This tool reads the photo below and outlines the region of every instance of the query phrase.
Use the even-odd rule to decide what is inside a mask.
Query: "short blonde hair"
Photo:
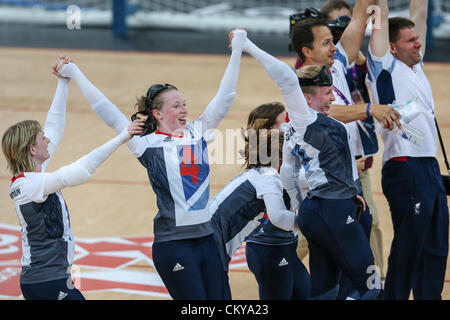
[[[31,172],[35,171],[36,165],[30,153],[30,145],[35,144],[37,135],[42,129],[42,128],[38,121],[32,120],[25,120],[14,125],[7,129],[3,135],[2,142],[2,149],[8,164],[7,167],[13,175],[23,172]]]
[[[323,67],[324,66],[313,65],[303,66],[302,68],[297,70],[296,73],[299,79],[311,79],[318,75],[321,71]],[[302,92],[304,93],[311,94],[315,94],[317,86],[301,86]]]

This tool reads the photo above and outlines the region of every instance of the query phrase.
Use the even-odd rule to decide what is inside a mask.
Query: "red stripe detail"
[[[407,157],[394,157],[389,160],[397,161],[407,162],[405,161],[407,161]]]
[[[181,138],[185,135],[184,134],[180,135],[175,135],[167,133],[162,132],[158,130],[157,131],[156,129],[155,134],[161,134],[172,137]]]
[[[20,178],[24,177],[24,173],[19,174],[18,176],[14,176],[11,180],[12,183],[16,180]]]
[[[237,272],[250,273],[251,271],[247,269],[229,269],[229,272]]]

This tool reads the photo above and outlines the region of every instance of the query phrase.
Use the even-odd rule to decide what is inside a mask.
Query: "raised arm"
[[[62,138],[64,132],[66,120],[66,109],[69,87],[70,79],[63,78],[58,76],[58,82],[55,94],[49,110],[47,116],[44,126],[43,130],[46,137],[50,139],[50,142],[48,146],[48,151],[51,157],[42,164],[41,171],[44,172],[48,165],[56,149]]]
[[[62,139],[64,131],[66,122],[66,110],[67,100],[69,89],[69,79],[59,78],[55,94],[50,108],[47,114],[46,120],[44,126],[44,132],[47,138],[51,140],[48,150],[51,156]]]
[[[425,56],[426,47],[427,21],[428,13],[428,0],[410,0],[410,19],[414,22],[416,31],[419,37],[419,39],[422,45],[421,49],[422,56]]]
[[[232,50],[229,62],[221,82],[217,93],[208,105],[205,112],[197,119],[203,122],[206,126],[203,131],[216,128],[220,122],[228,113],[234,100],[236,93],[236,87],[238,79],[240,67],[243,46],[247,37],[247,32],[244,30],[236,29],[229,33],[231,51]]]
[[[293,127],[298,132],[303,132],[307,125],[316,119],[316,113],[309,107],[298,82],[298,78],[294,71],[284,62],[279,60],[257,47],[254,43],[247,39],[246,43],[243,50],[248,53],[256,59],[275,83],[276,83],[285,101]]]
[[[91,105],[93,109],[106,124],[114,129],[117,134],[121,133],[130,123],[126,116],[110,101],[106,97],[103,93],[92,84],[74,62],[70,62],[65,64],[58,70],[61,75],[68,78],[73,79],[85,97]]]
[[[69,187],[81,184],[87,182],[92,176],[100,165],[122,144],[130,140],[133,135],[141,133],[143,121],[141,120],[137,120],[132,123],[118,135],[101,146],[92,151],[78,160],[69,165],[63,167],[56,171],[49,173],[45,173],[43,184],[43,194],[44,196],[55,192],[65,187]]]
[[[59,69],[59,73],[65,77],[73,79],[79,87],[81,91],[90,104],[92,108],[103,121],[103,122],[112,128],[118,135],[130,125],[130,120],[97,88],[91,83],[78,67],[77,65],[71,62],[65,64]],[[127,142],[127,146],[130,152],[136,157],[140,157],[145,150],[145,140],[137,136]]]
[[[387,0],[376,0],[376,6],[380,9],[373,15],[372,24],[372,30],[369,47],[372,54],[376,57],[381,58],[385,56],[388,51],[390,46],[389,43],[389,12]]]
[[[350,65],[355,61],[358,55],[364,37],[366,26],[367,21],[371,14],[371,9],[368,13],[368,8],[373,5],[375,0],[357,0],[353,9],[353,12],[351,20],[349,24],[344,31],[341,37],[340,42],[347,55],[348,61]]]

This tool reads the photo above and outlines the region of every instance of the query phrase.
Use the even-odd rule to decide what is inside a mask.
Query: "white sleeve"
[[[251,55],[258,61],[278,87],[285,101],[289,114],[293,126],[296,131],[302,132],[304,128],[315,120],[317,116],[308,105],[302,91],[296,74],[286,63],[279,60],[259,48],[248,39],[247,40],[244,50]]]
[[[265,204],[268,217],[272,224],[284,230],[289,231],[296,229],[296,214],[293,212],[286,209],[283,198],[283,188],[280,179],[278,175],[262,174],[257,179],[255,185],[258,198],[262,198]]]
[[[43,131],[45,136],[50,140],[48,147],[48,151],[50,155],[50,158],[46,160],[43,164],[41,168],[41,172],[44,172],[48,165],[54,153],[62,138],[64,132],[66,120],[66,112],[67,98],[68,96],[70,79],[59,78],[55,94],[51,105],[47,115],[46,121],[44,125]]]
[[[60,190],[65,187],[69,187],[81,184],[87,182],[95,172],[98,167],[122,144],[130,139],[130,135],[126,129],[123,132],[99,147],[95,149],[75,162],[69,165],[63,167],[54,172],[48,173],[44,173],[44,179],[42,191],[44,192],[43,196],[53,193]]]
[[[337,50],[335,54],[335,64],[337,60],[340,64],[340,67],[345,75],[347,72],[347,70],[351,68],[354,64],[354,61],[350,66],[349,63],[348,58],[345,50],[342,45],[340,41],[336,44],[336,48]]]
[[[296,223],[296,214],[291,211],[286,209],[282,196],[280,198],[280,195],[275,193],[268,193],[263,195],[263,199],[266,207],[266,211],[268,216],[271,223],[281,229],[287,231],[298,230]]]
[[[114,129],[114,130],[118,135],[129,126],[130,121],[102,92],[91,83],[78,67],[77,65],[72,62],[64,65],[59,72],[64,76],[72,78],[76,83],[79,88],[90,104],[95,113],[101,118],[104,123]],[[136,136],[127,143],[127,147],[132,154],[138,157],[145,151],[144,140],[140,137]]]
[[[114,129],[114,131],[118,134],[128,127],[131,121],[127,119],[127,117],[104,95],[97,103],[93,104],[92,108],[103,121],[107,125]]]
[[[63,76],[74,80],[77,84],[83,94],[91,105],[96,104],[103,96],[102,92],[95,87],[86,77],[81,71],[75,63],[71,62],[63,65],[58,72]]]
[[[103,96],[95,105],[91,105],[93,109],[97,114],[104,122],[104,123],[113,128],[116,133],[118,134],[127,129],[131,122],[126,117],[110,100]],[[145,137],[135,136],[126,143],[127,147],[134,156],[138,158],[143,154],[147,147]]]
[[[287,191],[288,195],[289,193],[291,208],[289,209],[295,213],[303,199],[300,187],[298,183],[299,181],[299,173],[301,166],[299,159],[295,157],[295,156],[288,152],[283,152],[282,164],[280,168],[280,177],[283,187]]]
[[[71,62],[62,66],[59,72],[64,76],[68,77],[74,80],[81,91],[90,104],[93,109],[104,122],[115,130],[117,134],[121,133],[128,126],[130,122],[126,117],[99,89],[94,86],[74,63]]]
[[[389,49],[383,57],[376,57],[372,52],[369,45],[368,51],[367,62],[366,61],[367,67],[367,72],[368,74],[367,79],[370,79],[369,82],[376,82],[379,76],[384,69],[390,73],[391,73],[395,58]]]
[[[234,100],[236,93],[236,87],[238,79],[242,53],[242,48],[246,39],[246,33],[243,29],[234,31],[234,36],[232,40],[232,51],[230,59],[217,93],[208,105],[205,111],[196,121],[202,121],[203,125],[203,132],[210,129],[215,129],[223,118],[228,114]]]

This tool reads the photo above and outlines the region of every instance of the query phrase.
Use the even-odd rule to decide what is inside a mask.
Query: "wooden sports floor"
[[[36,119],[43,124],[55,91],[57,80],[51,73],[51,66],[60,53],[68,54],[100,90],[127,115],[134,113],[135,98],[145,93],[150,84],[167,82],[175,85],[181,90],[187,101],[189,112],[188,120],[192,120],[199,116],[216,92],[228,61],[229,56],[215,55],[205,55],[93,51],[46,49],[0,48],[0,130],[2,134],[11,125],[24,119]],[[128,151],[125,146],[121,146],[97,171],[90,182],[80,186],[64,189],[63,193],[70,212],[71,224],[75,237],[85,250],[94,243],[116,244],[131,238],[138,242],[150,241],[153,234],[153,219],[156,213],[155,196],[149,184],[146,171]],[[81,272],[80,283],[81,289],[87,299],[170,299],[164,289],[150,281],[147,287],[138,288],[139,282],[146,283],[146,277],[155,277],[155,272],[149,255],[138,256],[135,249],[113,249],[105,245],[91,255],[98,258],[90,264],[83,264],[80,259],[74,262]],[[67,122],[64,136],[47,170],[54,170],[74,161],[114,136],[114,132],[99,119],[81,93],[76,84],[71,83],[67,111]],[[218,127],[224,135],[226,129],[237,129],[243,126],[250,110],[263,103],[283,100],[277,88],[253,58],[246,56],[242,59],[236,99],[229,114]],[[450,151],[450,92],[448,85],[450,70],[450,64],[427,63],[424,67],[433,89],[437,116],[447,148]],[[10,252],[20,250],[20,239],[11,245],[11,238],[0,232],[0,289],[6,287],[7,292],[17,292],[18,286],[17,273],[20,257],[11,258]],[[375,158],[371,175],[375,201],[379,212],[384,243],[385,269],[393,234],[388,206],[381,189],[380,175],[381,169],[381,151]],[[211,166],[211,197],[221,190],[228,181],[242,171],[235,150],[227,154],[234,161],[226,161],[226,151],[217,149],[215,157],[217,163]],[[11,176],[6,168],[6,162],[2,154],[0,160],[0,224],[4,233],[11,226],[17,236],[18,221],[13,202],[7,194]],[[229,272],[233,299],[258,299],[257,286],[253,276],[244,265],[238,265]],[[450,264],[448,264],[443,299],[450,299]],[[105,272],[110,276],[104,276],[102,281],[82,277],[93,270],[98,273]],[[119,266],[121,272],[119,290],[105,280],[114,282],[114,271]],[[20,293],[16,296],[0,292],[0,297],[4,299],[21,299]],[[443,158],[439,150],[438,157],[443,173],[444,169]],[[292,66],[295,62],[293,58],[281,58]],[[120,264],[119,257],[129,262]],[[126,270],[131,270],[128,282]],[[136,275],[142,275],[142,279],[135,279]],[[153,289],[156,294],[146,294]],[[123,256],[135,258],[127,260]]]

